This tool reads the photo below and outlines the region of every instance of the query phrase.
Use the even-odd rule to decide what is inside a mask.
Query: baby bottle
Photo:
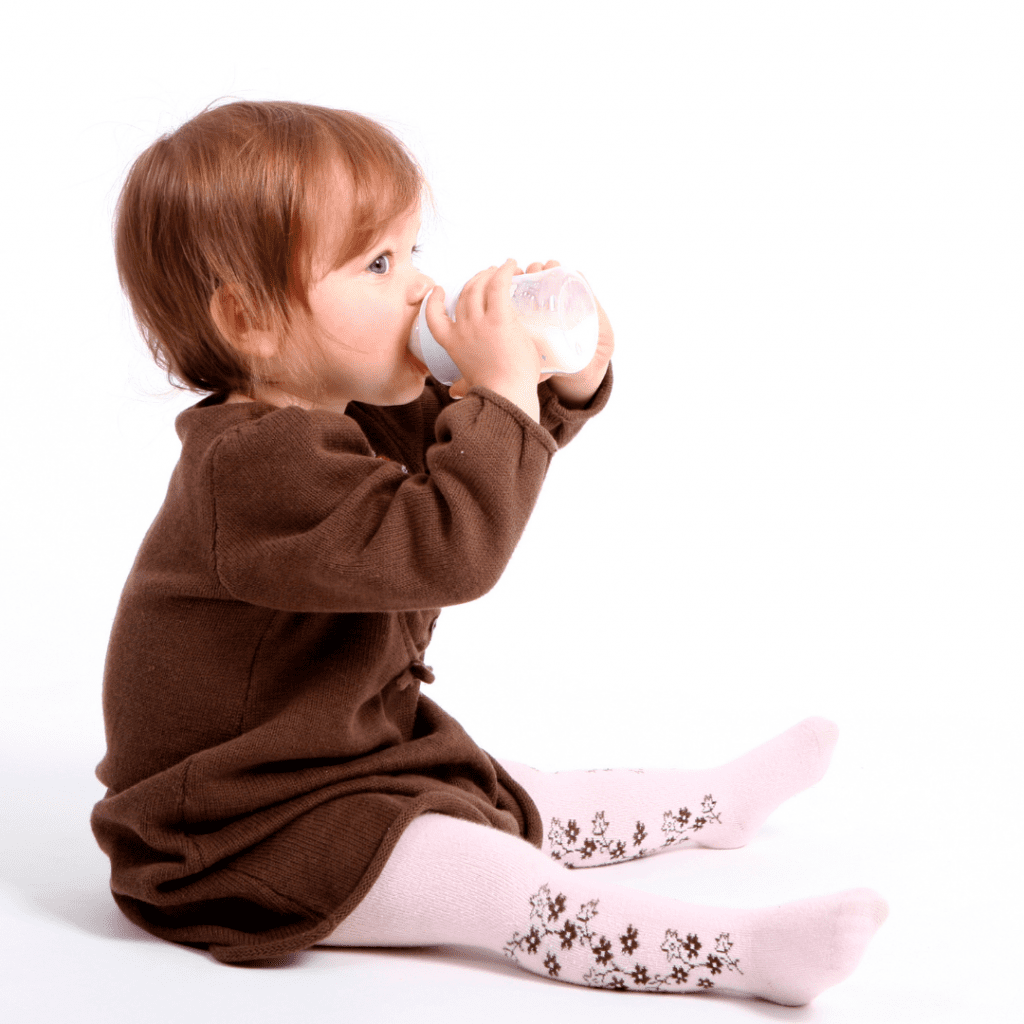
[[[588,283],[578,274],[561,266],[534,273],[515,276],[510,287],[513,308],[523,321],[541,356],[543,373],[575,373],[589,364],[596,350],[599,328],[596,302]],[[427,301],[425,297],[410,335],[409,350],[428,367],[435,379],[447,386],[462,377],[462,373],[431,333],[426,318]],[[445,302],[446,313],[453,320],[461,288]]]

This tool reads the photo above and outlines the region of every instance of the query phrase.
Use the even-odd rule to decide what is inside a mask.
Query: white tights
[[[423,814],[409,825],[368,895],[323,943],[338,946],[412,946],[458,943],[503,953],[526,970],[576,984],[643,991],[682,992],[723,989],[759,996],[786,1005],[801,1005],[851,973],[888,909],[875,892],[861,889],[752,911],[694,905],[618,886],[571,867],[614,863],[681,843],[725,847],[741,845],[780,802],[821,778],[836,740],[833,724],[811,718],[732,763],[715,770],[695,772],[645,772],[623,771],[542,773],[515,763],[503,764],[536,801],[547,831],[543,850],[499,830],[438,814]]]

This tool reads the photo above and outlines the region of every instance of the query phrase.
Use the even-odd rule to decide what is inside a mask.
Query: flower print
[[[627,986],[624,978],[619,970],[614,968],[607,971],[598,971],[590,968],[583,977],[583,982],[593,987],[600,987],[613,990],[627,990]]]
[[[610,942],[606,937],[602,936],[592,948],[597,962],[603,965],[609,963],[612,959],[612,947]]]
[[[691,814],[688,808],[680,808],[678,813],[674,814],[670,811],[664,812],[662,830],[667,836],[665,845],[669,845],[681,838],[684,842],[688,837],[681,834],[686,833]]]
[[[675,930],[667,930],[665,934],[665,938],[660,948],[665,952],[669,961],[676,960],[683,960],[685,952],[685,945]]]
[[[645,966],[637,964],[634,969],[630,974],[635,984],[640,985],[647,985],[650,981],[647,969]]]
[[[660,947],[669,962],[668,973],[663,973],[633,959],[641,946],[638,926],[628,923],[622,933],[605,935],[592,931],[589,923],[598,913],[598,898],[581,904],[575,917],[566,912],[568,897],[562,892],[552,897],[549,885],[542,885],[530,899],[531,914],[529,932],[516,932],[503,948],[505,955],[518,964],[516,952],[542,955],[544,969],[553,978],[559,978],[562,968],[554,945],[543,948],[546,938],[551,937],[559,942],[563,950],[571,951],[576,942],[593,953],[595,965],[585,970],[582,983],[596,987],[650,991],[664,991],[672,985],[681,986],[687,983],[695,970],[704,970],[709,975],[696,979],[696,986],[703,990],[715,988],[711,977],[722,975],[726,970],[744,973],[730,953],[734,945],[728,932],[719,933],[714,940],[714,953],[706,953],[703,962],[699,958],[704,945],[695,933],[686,933],[683,939],[677,930],[667,929]],[[631,959],[634,967],[630,970],[618,964],[613,946],[616,937],[623,955]],[[557,930],[549,926],[563,915],[567,917]]]
[[[543,885],[538,892],[531,897],[531,918],[535,917],[543,921],[545,917],[550,901],[550,890],[547,885]]]
[[[566,904],[566,896],[560,893],[552,900],[548,900],[548,904],[547,908],[549,921],[555,921],[564,912]]]
[[[699,831],[714,822],[721,822],[721,817],[715,810],[716,802],[712,794],[706,794],[702,802],[700,815],[695,818],[689,807],[680,807],[675,811],[670,809],[663,812],[661,827],[663,839],[658,847],[649,850],[642,845],[650,837],[645,822],[637,820],[632,835],[632,854],[630,850],[628,835],[616,838],[609,834],[612,826],[608,819],[606,810],[596,810],[590,820],[590,836],[584,837],[578,819],[570,819],[563,825],[561,819],[552,818],[548,835],[550,842],[550,856],[557,861],[564,861],[566,867],[577,868],[585,859],[594,863],[606,863],[647,856],[657,849],[685,842],[691,837],[687,833]]]
[[[619,939],[622,949],[625,954],[632,954],[638,947],[638,930],[633,926],[629,924],[624,935],[620,935]]]

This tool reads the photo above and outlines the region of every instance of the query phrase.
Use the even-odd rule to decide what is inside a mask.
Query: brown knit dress
[[[224,963],[257,960],[304,949],[328,935],[368,892],[409,821],[423,812],[439,812],[496,827],[540,846],[542,825],[530,796],[419,688],[434,677],[422,660],[441,607],[473,600],[488,591],[502,574],[531,513],[552,456],[606,403],[611,389],[611,370],[585,410],[567,410],[547,384],[541,384],[541,426],[504,397],[480,387],[456,403],[432,378],[416,403],[389,408],[350,403],[345,415],[209,397],[182,413],[175,423],[183,447],[163,505],[142,544],[123,591],[110,640],[103,683],[107,752],[96,773],[108,792],[92,812],[93,833],[111,861],[113,897],[128,918],[158,937],[206,948]]]

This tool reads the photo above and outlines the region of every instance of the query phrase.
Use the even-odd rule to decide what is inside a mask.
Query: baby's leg
[[[625,769],[544,773],[516,762],[500,762],[534,799],[545,825],[544,851],[568,867],[597,866],[641,857],[663,849],[693,844],[717,848],[743,847],[776,806],[819,780],[827,768],[837,736],[837,726],[824,718],[809,718],[725,766],[704,770],[641,771]]]
[[[786,1005],[802,1005],[852,973],[867,943],[888,912],[884,899],[863,889],[756,910],[723,909],[694,905],[611,884],[592,874],[566,871],[530,844],[497,830],[441,815],[427,813],[412,821],[368,895],[323,944],[342,946],[411,946],[449,944],[483,947],[504,954],[525,969],[557,980],[596,987],[675,993],[721,990],[757,996]]]

